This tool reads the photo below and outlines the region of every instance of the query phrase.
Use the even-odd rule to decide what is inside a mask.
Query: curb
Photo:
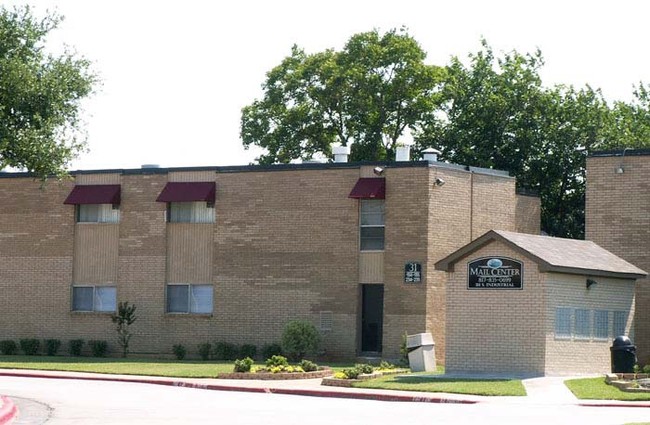
[[[0,372],[0,376],[8,376],[30,378],[55,379],[65,379],[130,383],[139,383],[168,386],[220,391],[225,391],[290,395],[337,398],[371,400],[378,401],[434,403],[455,404],[477,404],[477,400],[455,399],[426,395],[387,394],[356,392],[344,392],[325,390],[291,389],[283,388],[241,387],[240,386],[205,384],[173,380],[162,379],[158,380],[99,377],[81,376],[57,376],[42,374],[14,373]]]
[[[650,403],[647,402],[638,404],[621,404],[627,402],[623,402],[619,403],[578,403],[578,406],[585,407],[616,407],[637,408],[650,408]],[[637,402],[630,402],[633,403],[639,403]]]
[[[0,400],[2,401],[2,405],[0,408],[0,425],[9,424],[14,418],[18,412],[18,410],[16,406],[11,399],[5,396],[0,396]]]

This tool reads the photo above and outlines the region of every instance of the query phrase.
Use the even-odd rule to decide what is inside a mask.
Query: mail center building
[[[71,180],[40,182],[23,173],[0,173],[0,312],[0,339],[32,338],[70,340],[108,340],[110,352],[117,352],[114,326],[109,317],[121,300],[136,304],[138,320],[132,326],[131,351],[136,354],[169,355],[174,344],[183,344],[193,356],[199,343],[220,341],[261,346],[279,341],[284,326],[292,318],[311,321],[322,333],[322,355],[331,358],[352,358],[363,355],[397,358],[403,333],[432,332],[440,360],[444,362],[446,304],[444,272],[434,270],[434,263],[489,229],[539,233],[539,198],[516,194],[514,179],[502,172],[428,161],[365,163],[302,164],[266,166],[121,169],[72,172]]]

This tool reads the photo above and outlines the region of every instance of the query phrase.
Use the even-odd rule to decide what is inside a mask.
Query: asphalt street
[[[13,397],[20,410],[16,424],[199,424],[263,424],[267,425],[314,424],[340,425],[355,424],[463,424],[617,424],[650,421],[650,409],[623,407],[582,407],[568,404],[540,403],[525,403],[520,400],[480,403],[472,405],[388,402],[284,395],[216,391],[145,384],[8,377],[1,377],[0,382],[0,393]]]

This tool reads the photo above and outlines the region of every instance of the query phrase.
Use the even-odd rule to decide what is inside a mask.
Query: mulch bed
[[[266,372],[248,373],[237,372],[227,373],[220,373],[216,378],[223,379],[237,379],[260,380],[284,380],[307,379],[323,378],[332,375],[333,373],[331,369],[325,367],[320,370],[311,372],[288,372],[270,373]]]

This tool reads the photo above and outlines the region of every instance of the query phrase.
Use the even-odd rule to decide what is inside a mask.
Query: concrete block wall
[[[546,373],[551,375],[591,373],[609,373],[611,369],[610,347],[615,336],[612,332],[614,311],[626,311],[626,330],[630,330],[634,313],[634,281],[630,280],[598,277],[593,277],[598,283],[586,289],[587,276],[552,273],[547,273],[545,279],[546,315]],[[589,310],[589,317],[592,333],[592,337],[559,337],[555,335],[555,307]],[[595,310],[609,311],[609,333],[606,339],[593,338],[593,315]],[[571,313],[572,330],[575,326],[575,314]]]

